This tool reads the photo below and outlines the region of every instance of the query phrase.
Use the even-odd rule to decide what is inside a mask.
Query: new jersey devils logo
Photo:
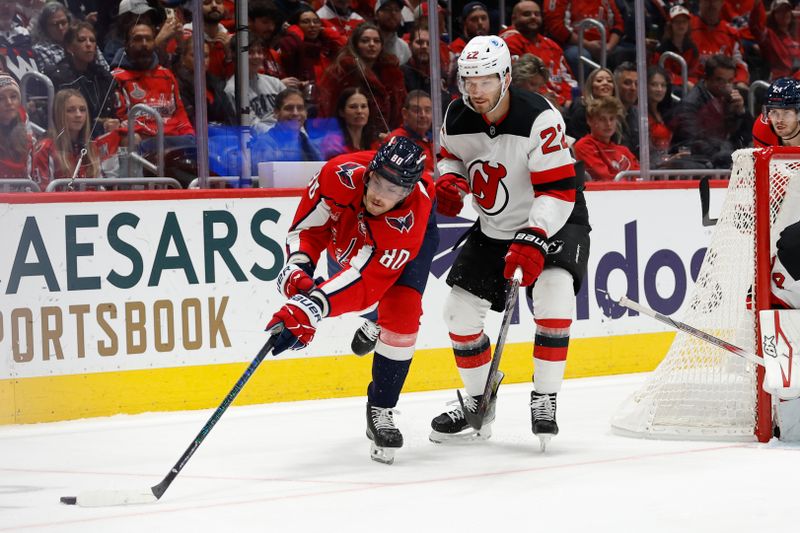
[[[357,164],[351,163],[344,163],[340,164],[336,173],[341,183],[346,187],[350,189],[356,189],[353,181],[353,173],[362,166]]]
[[[492,216],[503,211],[509,201],[509,194],[508,189],[503,181],[507,174],[506,168],[499,162],[494,166],[487,161],[478,160],[471,163],[468,170],[471,180],[471,189],[475,200],[479,206],[487,215]]]
[[[386,221],[390,227],[394,228],[401,233],[410,232],[411,228],[413,227],[414,223],[413,211],[409,211],[409,213],[404,216],[394,217],[386,217]]]

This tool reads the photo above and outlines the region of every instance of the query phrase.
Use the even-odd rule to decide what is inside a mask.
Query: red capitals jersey
[[[550,73],[550,77],[547,86],[558,95],[559,104],[563,106],[567,102],[572,100],[572,88],[577,87],[577,83],[573,77],[565,59],[562,48],[554,41],[542,35],[537,35],[532,41],[512,27],[500,35],[506,41],[513,61],[527,52],[541,58]]]
[[[768,118],[762,113],[757,116],[752,128],[752,134],[753,144],[755,148],[760,148],[772,146],[779,146],[783,144],[775,132]]]
[[[188,135],[194,135],[194,130],[189,120],[180,96],[177,81],[171,71],[161,66],[157,66],[153,69],[140,71],[120,68],[114,70],[112,74],[118,84],[117,93],[118,102],[117,115],[122,122],[122,130],[127,131],[128,111],[136,104],[143,103],[151,107],[159,113],[163,119],[164,125],[164,132],[165,136]],[[136,133],[152,136],[156,136],[156,128],[155,121],[147,115],[139,115],[136,119]]]
[[[691,37],[697,46],[700,56],[694,72],[690,72],[690,76],[700,79],[704,77],[704,67],[706,59],[716,54],[722,54],[733,58],[737,64],[735,82],[749,84],[749,74],[747,64],[743,61],[741,45],[738,31],[729,23],[723,20],[714,26],[707,25],[699,16],[691,16]]]
[[[435,194],[432,179],[425,174],[411,194],[397,206],[380,216],[371,216],[362,204],[365,191],[364,177],[369,163],[374,155],[374,150],[343,155],[331,159],[311,181],[303,195],[286,241],[288,254],[303,252],[316,263],[324,250],[342,266],[342,271],[317,286],[327,297],[330,316],[365,310],[377,303],[400,276],[405,266],[417,256],[423,241]]]
[[[630,170],[636,170],[640,168],[637,158],[627,147],[613,143],[604,143],[598,140],[591,135],[586,135],[576,142],[574,146],[576,159],[584,161],[586,170],[594,181],[612,181],[618,172]]]
[[[545,0],[542,5],[544,25],[549,35],[562,44],[567,43],[573,31],[577,31],[575,26],[581,21],[588,18],[599,20],[605,27],[607,41],[613,32],[622,36],[624,32],[624,21],[615,0]],[[589,27],[584,34],[586,40],[596,40],[600,39],[600,34],[594,27]]]

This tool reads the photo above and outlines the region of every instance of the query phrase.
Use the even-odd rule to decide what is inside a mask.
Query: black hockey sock
[[[386,408],[394,407],[397,403],[410,366],[411,360],[401,361],[392,360],[385,357],[376,352],[373,359],[372,372],[373,379],[368,388],[368,399],[370,404],[376,406]]]

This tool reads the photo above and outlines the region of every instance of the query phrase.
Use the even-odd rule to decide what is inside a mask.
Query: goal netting
[[[740,150],[734,154],[732,171],[724,202],[686,311],[681,321],[741,347],[753,353],[758,353],[756,311],[769,307],[769,267],[778,234],[770,229],[782,208],[783,199],[789,184],[800,185],[800,149],[777,148]],[[730,440],[767,440],[771,436],[770,397],[761,391],[761,370],[745,360],[687,334],[678,332],[666,356],[641,389],[628,398],[612,419],[612,427],[616,433],[648,438]],[[800,215],[800,206],[794,206],[794,210]]]

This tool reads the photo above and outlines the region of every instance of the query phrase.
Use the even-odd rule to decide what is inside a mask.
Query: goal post
[[[771,260],[778,234],[774,225],[782,209],[791,209],[800,219],[800,205],[782,205],[788,188],[800,188],[800,148],[773,147],[764,149],[747,149],[734,152],[732,171],[724,202],[684,315],[676,318],[687,324],[761,356],[758,310],[769,309]],[[611,426],[615,433],[645,438],[768,441],[772,436],[772,404],[770,396],[762,390],[763,367],[730,355],[720,348],[679,331],[663,360],[641,388],[629,397],[612,417]]]

